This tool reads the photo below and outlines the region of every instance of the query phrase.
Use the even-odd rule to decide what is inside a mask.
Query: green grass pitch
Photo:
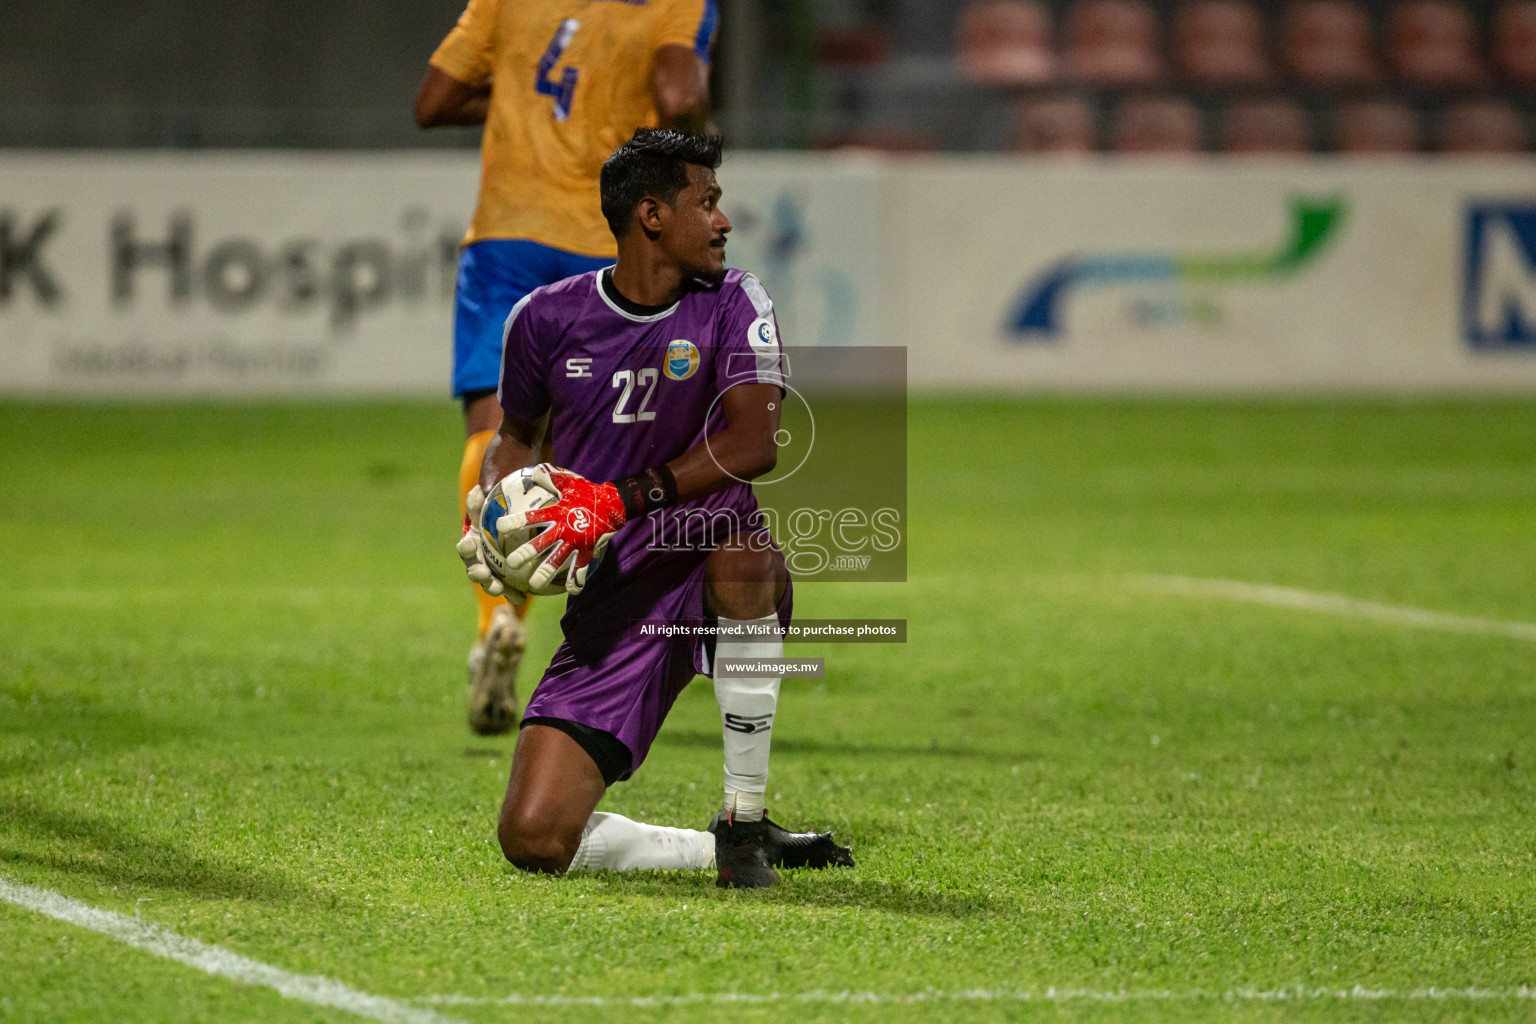
[[[910,416],[910,583],[801,587],[796,612],[809,617],[906,617],[910,644],[826,647],[827,680],[787,684],[776,733],[770,807],[787,824],[829,826],[856,845],[857,870],[793,873],[772,892],[723,893],[703,874],[528,878],[504,864],[492,836],[512,742],[471,737],[463,723],[463,668],[473,608],[454,553],[458,415],[448,404],[203,406],[0,404],[0,876],[143,919],[291,972],[315,974],[467,1022],[594,1020],[1536,1020],[1536,900],[1536,641],[1146,589],[1142,573],[1248,581],[1504,622],[1536,622],[1536,402],[920,401]],[[354,1017],[206,975],[70,925],[0,902],[0,1021],[343,1021]],[[703,826],[721,776],[718,719],[707,685],[686,691],[638,778],[615,788],[605,806],[647,821]],[[556,645],[559,601],[538,604],[525,689]],[[642,1002],[641,996],[781,995],[779,1002]],[[496,1002],[507,997],[600,997],[589,1006]],[[997,998],[901,1000],[931,990]]]

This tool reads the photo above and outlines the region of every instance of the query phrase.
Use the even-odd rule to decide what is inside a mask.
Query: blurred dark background
[[[862,147],[891,151],[1346,153],[1499,153],[1528,151],[1536,134],[1536,0],[723,0],[714,74],[718,124],[736,147],[774,149]],[[0,42],[0,146],[11,148],[131,147],[400,148],[475,146],[477,130],[417,131],[410,121],[411,101],[430,54],[463,7],[457,0],[314,0],[304,3],[134,1],[108,6],[72,0],[6,1]]]

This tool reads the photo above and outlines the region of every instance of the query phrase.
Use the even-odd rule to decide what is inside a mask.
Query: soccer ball
[[[560,496],[532,477],[532,466],[515,471],[503,478],[488,496],[480,516],[478,527],[481,536],[483,557],[492,572],[509,587],[527,593],[550,595],[564,593],[567,572],[563,569],[546,585],[538,589],[531,588],[530,578],[543,562],[542,557],[537,557],[517,569],[509,569],[505,557],[547,528],[548,524],[540,524],[498,535],[496,524],[499,519],[513,512],[529,512],[556,502]]]

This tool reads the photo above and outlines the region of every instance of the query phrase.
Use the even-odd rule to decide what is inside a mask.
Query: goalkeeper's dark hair
[[[717,169],[722,161],[722,139],[717,136],[706,136],[670,129],[641,128],[603,163],[600,178],[601,210],[615,237],[622,237],[628,229],[633,212],[644,198],[651,197],[672,206],[678,193],[688,186],[687,164]]]

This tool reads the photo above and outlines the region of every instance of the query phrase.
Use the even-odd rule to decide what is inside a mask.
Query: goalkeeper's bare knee
[[[712,552],[706,564],[705,583],[709,608],[717,616],[736,619],[750,619],[772,614],[787,582],[787,573],[781,553],[775,548],[752,544],[742,535],[738,535]]]

